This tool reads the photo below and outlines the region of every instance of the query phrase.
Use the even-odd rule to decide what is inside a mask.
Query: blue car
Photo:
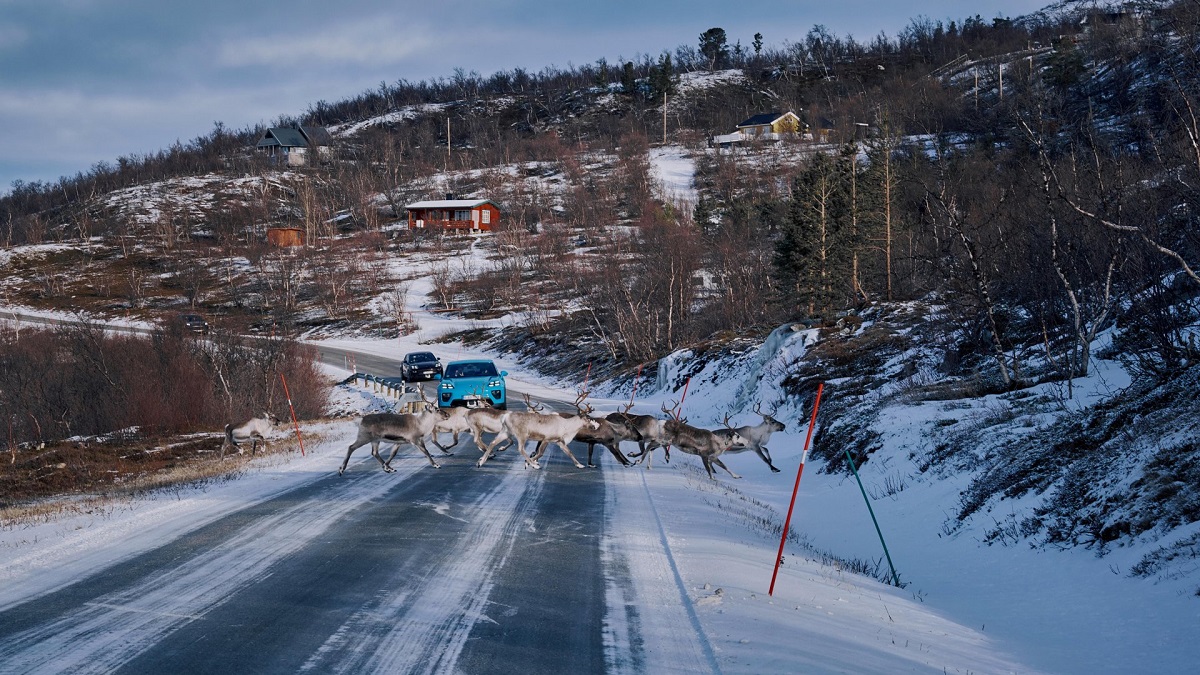
[[[466,360],[451,362],[445,365],[438,389],[438,406],[444,408],[461,406],[470,407],[482,407],[486,405],[499,409],[507,409],[507,399],[505,379],[507,371],[498,371],[492,360]]]

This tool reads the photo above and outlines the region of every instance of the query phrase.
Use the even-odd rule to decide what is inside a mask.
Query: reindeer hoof
[[[594,467],[598,466],[593,463],[589,462],[587,466],[590,468],[596,468]]]
[[[780,471],[781,470],[772,466],[771,468],[772,472],[779,473]]]
[[[586,468],[583,464],[577,463],[576,462],[575,467],[578,469],[582,469]]]
[[[434,463],[432,464],[433,468],[441,468],[441,465],[436,463]]]

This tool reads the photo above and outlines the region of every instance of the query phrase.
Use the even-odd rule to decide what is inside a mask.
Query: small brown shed
[[[296,227],[273,227],[267,229],[267,239],[269,243],[275,246],[284,247],[303,246],[305,244],[304,229]]]

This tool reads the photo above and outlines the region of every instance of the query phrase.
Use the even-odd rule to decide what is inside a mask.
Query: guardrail
[[[363,386],[370,386],[373,392],[380,394],[386,398],[395,398],[399,403],[398,409],[402,412],[411,412],[420,404],[424,402],[417,385],[405,382],[402,378],[393,376],[382,377],[360,372],[355,372],[343,382],[357,384],[360,378],[363,382]]]

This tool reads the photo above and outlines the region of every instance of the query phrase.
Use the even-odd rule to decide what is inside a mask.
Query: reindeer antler
[[[673,401],[670,409],[667,408],[665,403],[661,407],[661,411],[672,417],[677,421],[681,421],[679,408],[681,404]]]
[[[591,414],[595,410],[589,405],[582,402],[587,398],[589,392],[586,390],[580,390],[577,397],[574,401],[573,404],[581,416],[586,416]]]
[[[436,403],[428,399],[425,392],[423,387],[417,384],[416,388],[419,395],[425,406],[425,411],[431,410],[437,407]]]
[[[725,427],[731,430],[735,428],[731,425],[730,420],[731,415],[727,412],[724,416],[723,423]]]
[[[774,416],[778,409],[777,406],[770,409],[768,412],[764,413],[761,409],[761,402],[756,402],[753,409],[753,412],[765,418]]]
[[[546,409],[544,405],[533,402],[529,394],[522,394],[523,399],[527,407],[531,410],[536,412],[540,412]]]

